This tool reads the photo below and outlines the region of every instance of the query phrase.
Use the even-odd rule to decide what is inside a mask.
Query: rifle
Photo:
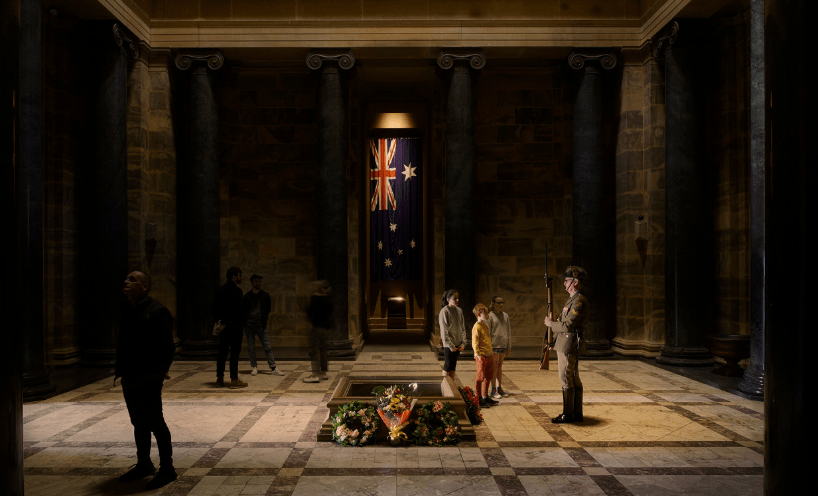
[[[543,338],[542,349],[540,361],[540,370],[549,370],[549,352],[553,345],[551,328],[547,326],[547,330]],[[546,245],[545,252],[545,276],[544,276],[547,293],[547,304],[546,315],[551,315],[552,309],[553,294],[552,289],[552,278],[549,277],[548,270],[547,243]]]

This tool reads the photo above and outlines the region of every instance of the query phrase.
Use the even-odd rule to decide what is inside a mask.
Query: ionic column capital
[[[653,42],[653,53],[654,57],[662,57],[666,51],[670,49],[672,45],[676,42],[680,28],[679,22],[674,20],[658,33]]]
[[[209,69],[214,70],[218,70],[223,66],[225,59],[219,50],[184,50],[177,53],[175,60],[175,64],[177,68],[184,71],[192,67],[194,62],[204,62]]]
[[[578,70],[585,69],[586,72],[597,72],[596,64],[586,65],[589,62],[598,63],[601,68],[609,70],[614,68],[617,63],[617,57],[615,52],[608,50],[604,51],[596,50],[574,49],[569,55],[567,59],[569,66],[573,69]]]
[[[306,63],[309,68],[313,70],[317,70],[321,69],[325,61],[337,62],[339,69],[351,70],[355,63],[355,58],[352,52],[348,50],[344,51],[326,50],[311,50],[306,57]]]
[[[455,62],[468,62],[472,69],[481,69],[485,66],[486,58],[482,51],[478,49],[444,49],[438,54],[437,61],[439,67],[445,70],[451,69],[455,66]]]
[[[140,41],[125,28],[118,23],[114,23],[112,26],[113,35],[116,43],[120,48],[124,55],[128,50],[134,58],[138,59],[140,55]]]

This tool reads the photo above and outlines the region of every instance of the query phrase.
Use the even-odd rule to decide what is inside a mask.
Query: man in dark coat
[[[146,487],[149,490],[161,487],[177,479],[177,475],[173,466],[171,436],[163,416],[162,403],[162,387],[175,353],[175,346],[172,331],[172,316],[165,307],[147,295],[151,288],[151,278],[145,273],[137,271],[129,274],[124,283],[123,291],[129,301],[123,305],[117,347],[115,375],[114,383],[121,377],[122,390],[132,425],[137,449],[137,464],[119,478],[120,482],[130,482],[157,473]],[[157,440],[161,468],[157,472],[150,458],[151,442],[151,432]]]
[[[249,385],[238,378],[238,362],[241,350],[243,333],[242,329],[244,322],[242,316],[242,292],[240,288],[242,272],[240,268],[233,266],[226,271],[226,283],[217,290],[211,309],[214,320],[225,326],[219,335],[220,343],[217,361],[217,387],[223,387],[226,358],[229,350],[230,356],[230,375],[231,381],[229,385],[231,389],[244,388]]]
[[[252,369],[251,373],[252,377],[258,374],[257,362],[255,352],[255,341],[257,335],[262,345],[272,375],[284,376],[283,372],[277,369],[269,339],[267,328],[268,317],[271,310],[271,296],[261,288],[263,276],[254,273],[250,279],[252,289],[245,294],[242,300],[242,306],[244,329],[248,344],[248,352]]]

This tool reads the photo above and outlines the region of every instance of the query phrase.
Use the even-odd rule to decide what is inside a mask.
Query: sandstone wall
[[[166,306],[174,317],[174,332],[177,314],[176,267],[177,212],[176,149],[173,122],[171,85],[170,53],[165,51],[155,53],[143,47],[137,60],[129,57],[127,124],[128,202],[128,269],[148,272],[152,278],[152,297]]]

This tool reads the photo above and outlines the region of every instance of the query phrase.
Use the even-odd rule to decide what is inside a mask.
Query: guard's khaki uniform
[[[578,388],[583,387],[577,369],[577,356],[581,351],[580,347],[584,347],[584,341],[581,345],[577,336],[581,337],[583,329],[589,319],[590,312],[588,299],[578,291],[568,298],[559,318],[551,323],[551,328],[556,337],[555,349],[558,355],[558,368],[559,378],[563,389]]]

